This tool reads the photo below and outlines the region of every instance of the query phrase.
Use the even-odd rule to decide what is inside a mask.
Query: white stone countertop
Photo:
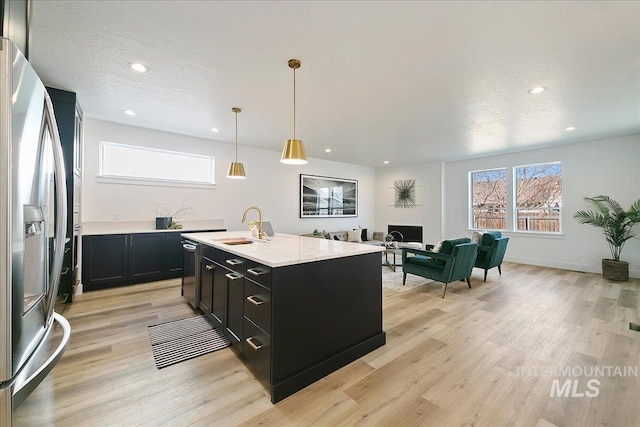
[[[275,235],[259,241],[251,238],[251,231],[234,231],[232,232],[193,233],[183,233],[183,236],[189,239],[260,263],[272,267],[278,267],[365,254],[383,252],[384,247],[365,244],[276,233]],[[242,238],[251,239],[255,242],[251,244],[231,245],[224,244],[221,239]]]
[[[176,220],[183,225],[183,229],[166,229],[156,230],[155,219],[148,221],[124,221],[102,222],[86,222],[82,223],[82,235],[120,234],[139,233],[164,232],[183,232],[205,230],[224,229],[224,220],[220,219],[200,220]]]

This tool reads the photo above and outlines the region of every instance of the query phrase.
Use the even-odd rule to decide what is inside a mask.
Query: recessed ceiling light
[[[577,129],[577,128],[573,126],[568,126],[570,127],[565,128],[565,131],[573,131]]]
[[[389,162],[390,161],[386,160],[382,163],[387,164],[389,164]]]
[[[539,86],[538,87],[530,88],[532,89],[528,90],[528,93],[533,94],[537,94],[542,92],[547,88]]]
[[[125,110],[124,113],[130,116],[134,116],[137,114],[132,110]]]
[[[140,63],[133,62],[128,64],[131,69],[137,72],[144,73],[148,72],[148,67]]]
[[[327,153],[330,153],[332,150],[329,148],[325,149],[326,154]]]
[[[214,127],[214,128],[209,129],[211,130],[211,132],[218,133],[219,131],[219,129]]]

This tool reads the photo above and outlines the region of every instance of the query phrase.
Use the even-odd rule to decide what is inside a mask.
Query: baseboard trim
[[[582,264],[566,263],[554,261],[521,257],[509,257],[505,256],[504,261],[545,267],[557,268],[567,270],[584,272],[602,274],[601,265],[595,266]],[[629,273],[630,278],[640,278],[640,270],[630,270]]]

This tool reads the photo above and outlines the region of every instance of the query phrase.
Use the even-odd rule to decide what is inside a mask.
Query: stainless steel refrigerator
[[[57,127],[51,102],[43,84],[21,52],[7,39],[2,38],[0,54],[0,378],[0,426],[10,426],[12,409],[49,373],[64,351],[70,335],[69,322],[54,311],[64,251],[66,223],[66,188],[64,167]],[[53,333],[55,323],[61,326],[60,332]]]

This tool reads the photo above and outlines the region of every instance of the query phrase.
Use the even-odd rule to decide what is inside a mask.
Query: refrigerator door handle
[[[58,291],[63,261],[66,231],[67,225],[67,203],[66,176],[62,150],[52,102],[46,90],[45,89],[44,94],[45,105],[44,112],[53,140],[53,156],[55,167],[56,203],[56,216],[55,245],[53,259],[53,265],[51,270],[50,285],[48,296],[47,319],[52,318]]]
[[[37,370],[31,374],[28,378],[24,379],[22,375],[16,375],[13,387],[14,406],[19,405],[30,393],[49,373],[55,366],[64,353],[70,338],[71,330],[68,320],[58,313],[53,313],[53,320],[50,324],[47,331],[47,337],[53,330],[55,321],[62,327],[62,338],[55,350],[43,364],[39,366]],[[38,353],[47,339],[43,339],[34,354]]]

